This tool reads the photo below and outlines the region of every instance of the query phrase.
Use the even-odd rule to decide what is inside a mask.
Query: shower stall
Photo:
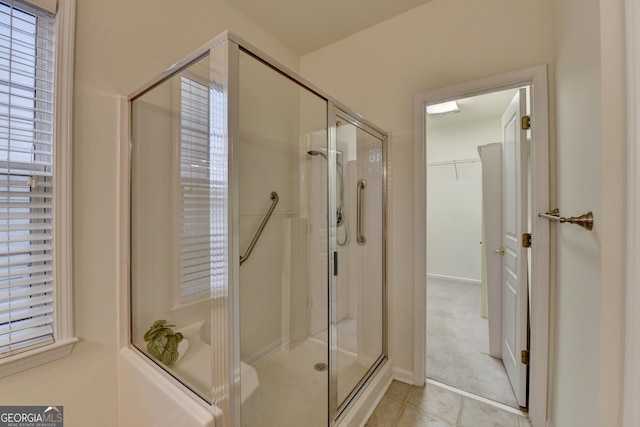
[[[386,133],[230,33],[224,33],[130,96],[130,347],[204,404],[221,409],[223,426],[330,426],[344,424],[388,367],[386,313]]]

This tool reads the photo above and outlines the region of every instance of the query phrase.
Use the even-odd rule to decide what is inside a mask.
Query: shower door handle
[[[366,180],[360,179],[357,183],[357,243],[362,246],[366,244],[366,239],[363,233],[363,208],[362,204],[363,198],[363,190],[366,188],[367,184]]]

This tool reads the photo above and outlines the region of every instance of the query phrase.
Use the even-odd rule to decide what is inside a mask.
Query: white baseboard
[[[414,385],[414,379],[413,372],[395,367],[393,367],[392,370],[392,377],[396,380],[407,384]]]
[[[427,273],[427,278],[430,279],[437,279],[450,281],[454,281],[466,283],[478,284],[478,285],[482,283],[480,279],[476,279],[461,277],[454,276],[444,275],[433,273]]]

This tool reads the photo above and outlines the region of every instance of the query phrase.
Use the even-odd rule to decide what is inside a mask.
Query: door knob
[[[501,249],[496,249],[495,252],[500,254],[500,255],[504,256],[505,252],[505,248],[503,247],[499,248]]]

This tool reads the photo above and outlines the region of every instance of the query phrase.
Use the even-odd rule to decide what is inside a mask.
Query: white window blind
[[[181,76],[181,189],[182,195],[181,218],[181,263],[180,298],[182,303],[211,297],[214,291],[222,286],[226,270],[226,224],[225,217],[226,183],[226,151],[211,140],[216,126],[210,126],[216,116],[210,110],[210,90],[209,85],[192,78]]]
[[[55,39],[55,17],[50,13],[21,1],[4,1],[0,2],[0,358],[9,356],[54,342],[53,225],[53,130]]]

